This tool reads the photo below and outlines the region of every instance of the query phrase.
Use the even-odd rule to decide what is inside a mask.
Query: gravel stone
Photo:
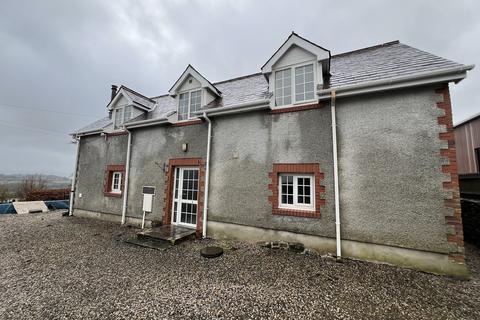
[[[0,319],[278,319],[480,319],[480,249],[467,245],[468,262],[471,269],[472,280],[463,281],[385,265],[348,260],[340,264],[315,254],[299,254],[286,250],[273,250],[242,242],[205,240],[183,242],[164,251],[153,250],[129,245],[124,242],[138,230],[103,221],[61,216],[61,212],[25,215],[0,215]],[[198,253],[204,246],[219,246],[236,250],[225,250],[223,255],[215,259],[204,259]]]

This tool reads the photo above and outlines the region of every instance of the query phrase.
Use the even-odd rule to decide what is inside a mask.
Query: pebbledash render
[[[465,261],[449,83],[461,81],[473,67],[455,63],[396,41],[332,56],[328,50],[293,33],[261,68],[261,72],[224,81],[213,83],[189,65],[166,95],[147,97],[124,86],[112,86],[111,101],[107,104],[108,116],[72,134],[79,141],[72,191],[71,214],[137,225],[141,223],[143,212],[143,186],[154,192],[152,212],[146,214],[147,224],[173,224],[196,229],[199,237],[239,239],[249,241],[275,241],[300,242],[317,252],[371,261],[384,262],[441,274],[468,276]]]

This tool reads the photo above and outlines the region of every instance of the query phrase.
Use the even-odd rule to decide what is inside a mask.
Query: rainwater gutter
[[[267,109],[271,108],[269,107],[270,99],[260,99],[262,100],[251,101],[253,102],[242,103],[226,107],[219,107],[207,109],[202,111],[204,115],[205,114],[209,116],[217,116],[241,113]],[[199,114],[200,112],[196,113]]]
[[[467,77],[467,71],[471,70],[476,66],[472,65],[468,65],[464,66],[450,68],[434,71],[419,73],[412,75],[400,76],[392,78],[386,79],[375,80],[356,84],[334,87],[327,89],[319,90],[317,93],[319,100],[327,100],[331,98],[331,92],[336,91],[336,98],[383,91],[397,89],[433,84],[438,83],[455,82],[457,83]]]
[[[157,119],[159,118],[155,119],[151,119],[138,121],[127,123],[123,126],[127,129],[137,128],[155,125],[158,125],[169,124],[169,122],[167,119],[163,118]]]

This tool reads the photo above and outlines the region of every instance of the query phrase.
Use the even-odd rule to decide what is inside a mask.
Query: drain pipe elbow
[[[203,238],[206,238],[207,234],[208,209],[209,189],[210,153],[211,148],[212,124],[211,119],[207,115],[205,111],[203,113],[203,118],[207,121],[208,125],[207,143],[207,147],[205,167],[205,182],[204,191],[205,189],[204,198],[203,215],[202,234]]]
[[[333,154],[334,176],[334,187],[335,209],[335,215],[336,237],[336,253],[337,259],[341,259],[342,255],[341,250],[341,227],[340,218],[339,183],[338,170],[337,135],[336,112],[336,92],[332,90],[331,95],[331,101],[332,135]]]

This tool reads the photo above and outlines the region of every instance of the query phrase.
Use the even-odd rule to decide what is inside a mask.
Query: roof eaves
[[[213,92],[219,96],[221,96],[222,93],[221,92],[218,88],[216,88],[214,84],[213,84],[204,76],[190,64],[188,64],[188,65],[179,77],[168,91],[169,92],[171,92],[183,77],[184,75],[190,67],[193,71],[194,71],[201,77],[213,88],[215,92]]]
[[[461,66],[432,71],[420,72],[401,76],[375,80],[329,88],[318,91],[317,94],[321,100],[328,99],[334,90],[336,97],[357,95],[367,93],[417,86],[436,83],[456,82],[457,83],[466,77],[466,72],[474,68],[474,65],[461,65]]]
[[[264,64],[260,69],[263,69],[270,61],[281,49],[289,40],[292,36],[295,36],[317,47],[323,50],[328,52],[329,56],[329,58],[331,58],[331,54],[330,50],[327,49],[322,47],[315,43],[299,35],[293,31],[292,32],[282,44],[271,56]]]
[[[145,96],[146,95],[141,94],[138,92],[134,90],[123,85],[122,84],[118,90],[119,92],[122,88],[124,89],[131,92],[132,93],[141,97],[153,103],[155,103],[155,101],[150,98]]]
[[[193,70],[194,70],[204,78],[217,92],[216,92],[220,97],[222,93],[221,92],[218,88],[216,88],[214,84],[213,84],[205,77],[197,70],[192,66],[190,65]]]
[[[102,129],[98,129],[86,131],[80,131],[72,133],[71,133],[68,135],[75,136],[83,136],[90,135],[101,134],[103,131],[103,127]]]

